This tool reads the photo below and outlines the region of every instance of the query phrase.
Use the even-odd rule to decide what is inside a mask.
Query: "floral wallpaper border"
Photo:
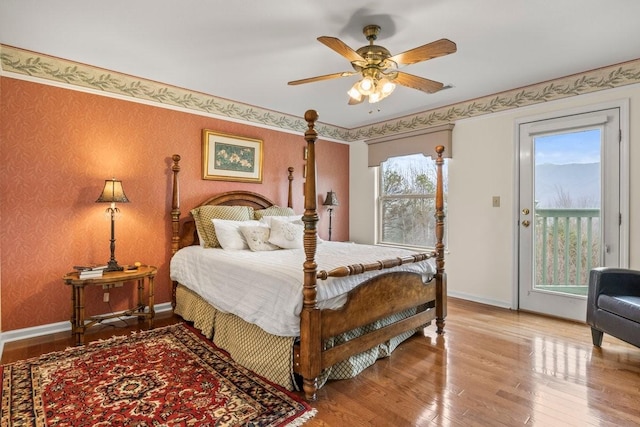
[[[256,107],[202,93],[54,57],[6,45],[0,45],[0,56],[3,72],[20,74],[120,95],[212,114],[290,131],[303,133],[306,129],[306,122],[299,117]],[[577,74],[444,107],[426,111],[397,119],[357,128],[349,129],[318,123],[316,129],[321,137],[348,142],[369,139],[431,127],[477,116],[627,85],[640,82],[640,59]]]

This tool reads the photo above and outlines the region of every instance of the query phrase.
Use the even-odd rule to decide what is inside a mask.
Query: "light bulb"
[[[381,94],[377,92],[373,92],[375,93],[371,93],[368,98],[370,104],[371,103],[375,103],[381,100],[382,98]]]
[[[359,102],[362,100],[362,94],[358,91],[357,87],[358,83],[357,83],[347,92],[350,97],[356,101]]]
[[[386,95],[387,95],[391,94],[394,90],[396,86],[396,85],[387,79],[382,79],[379,84],[381,87],[381,92]]]
[[[359,88],[361,93],[367,95],[374,87],[374,82],[372,78],[370,77],[365,77],[360,81],[359,86]]]

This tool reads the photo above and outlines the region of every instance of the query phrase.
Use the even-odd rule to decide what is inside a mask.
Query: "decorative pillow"
[[[270,228],[263,225],[257,226],[240,225],[240,231],[244,237],[251,251],[268,251],[281,249],[281,248],[268,242],[270,235]]]
[[[295,211],[291,208],[287,207],[282,207],[274,205],[264,209],[254,211],[255,219],[259,220],[263,217],[268,216],[291,216],[295,215]]]
[[[294,249],[303,247],[303,242],[304,226],[293,222],[283,221],[276,218],[272,220],[272,225],[269,239],[269,243],[273,244],[286,249]]]
[[[214,218],[212,220],[215,230],[216,236],[222,248],[226,250],[236,250],[249,249],[247,242],[240,230],[241,226],[246,225],[267,227],[256,220],[242,221],[227,220]]]
[[[265,224],[270,227],[271,227],[272,221],[274,218],[280,220],[288,222],[293,222],[299,224],[303,224],[302,219],[302,215],[300,214],[301,215],[285,216],[264,216],[260,218],[260,222]]]
[[[253,208],[244,206],[213,206],[207,205],[194,208],[191,212],[194,219],[199,237],[201,240],[201,245],[208,248],[215,247],[220,247],[212,220],[212,218],[241,221],[254,220]]]

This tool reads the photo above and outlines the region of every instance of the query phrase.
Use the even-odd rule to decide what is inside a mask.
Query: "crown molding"
[[[0,44],[0,55],[2,71],[5,76],[13,73],[93,90],[154,103],[212,115],[216,117],[279,129],[290,132],[304,133],[308,125],[302,118],[170,85],[22,49]],[[413,131],[454,122],[459,120],[614,88],[640,82],[640,59],[630,61],[556,79],[406,116],[396,119],[352,129],[347,129],[319,122],[315,128],[320,137],[338,141],[349,142],[360,141]]]

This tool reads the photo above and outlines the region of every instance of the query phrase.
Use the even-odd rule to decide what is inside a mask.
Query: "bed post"
[[[179,236],[180,220],[179,186],[178,174],[180,170],[179,162],[181,158],[177,153],[172,156],[173,164],[171,168],[173,173],[172,188],[172,207],[171,214],[172,228],[171,251],[172,256],[178,251],[180,238]],[[176,302],[176,292],[177,282],[172,281],[172,308],[175,308]]]
[[[303,388],[306,400],[316,400],[317,380],[321,370],[321,349],[320,311],[317,305],[317,264],[315,260],[317,245],[317,228],[318,216],[316,208],[316,181],[315,142],[317,138],[317,133],[314,128],[315,121],[319,118],[316,110],[308,110],[304,117],[308,124],[308,130],[304,133],[308,151],[307,162],[307,174],[305,184],[305,210],[302,219],[304,226],[304,247],[306,259],[303,265],[304,269],[303,306],[301,314],[300,339],[300,349],[299,356],[301,360],[295,362],[300,363],[301,368],[300,372],[303,378]]]
[[[436,286],[436,318],[437,334],[444,334],[445,319],[447,314],[447,280],[444,265],[444,245],[443,241],[444,233],[444,220],[445,216],[444,209],[443,167],[444,161],[443,157],[444,146],[436,146],[437,157],[436,161],[437,177],[435,209],[436,225]]]
[[[294,179],[293,176],[294,168],[290,166],[287,170],[288,170],[288,205],[286,205],[290,208],[293,208],[292,191],[292,183]]]

